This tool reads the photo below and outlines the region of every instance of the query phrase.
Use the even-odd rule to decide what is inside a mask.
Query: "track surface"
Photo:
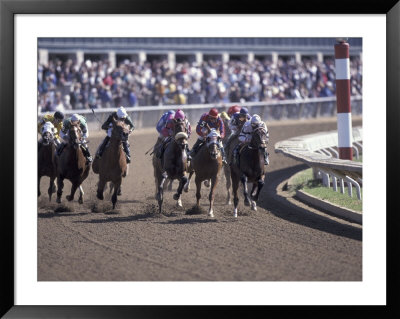
[[[336,129],[336,122],[331,120],[311,120],[302,122],[268,123],[271,138],[269,146],[271,164],[267,167],[266,183],[261,193],[256,213],[244,206],[241,194],[238,219],[233,218],[233,207],[225,204],[226,194],[223,173],[218,186],[214,209],[215,219],[207,218],[208,190],[203,186],[201,204],[205,211],[197,215],[188,213],[195,203],[195,185],[193,181],[189,193],[184,193],[182,198],[184,209],[177,209],[172,198],[173,192],[166,192],[163,213],[158,215],[157,203],[154,197],[155,190],[151,157],[144,154],[156,141],[155,130],[138,130],[132,134],[130,140],[133,158],[128,176],[123,180],[122,196],[118,197],[117,207],[113,211],[109,194],[102,203],[95,196],[98,177],[92,170],[83,185],[85,193],[85,202],[82,206],[77,203],[77,195],[72,203],[66,201],[65,196],[69,193],[70,183],[66,181],[61,205],[55,203],[55,196],[50,204],[47,197],[48,178],[42,178],[41,190],[42,194],[38,201],[38,281],[362,281],[362,228],[356,224],[340,220],[298,202],[282,190],[285,180],[305,166],[280,154],[275,154],[273,147],[277,141],[305,134]],[[91,132],[90,149],[93,155],[103,136],[104,132]],[[355,119],[353,125],[361,125],[361,119]],[[190,140],[191,146],[195,140],[193,135]],[[174,181],[174,192],[178,184]]]

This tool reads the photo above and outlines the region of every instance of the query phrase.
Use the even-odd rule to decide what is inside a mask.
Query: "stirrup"
[[[126,156],[126,160],[128,164],[131,163],[131,160],[129,156]]]

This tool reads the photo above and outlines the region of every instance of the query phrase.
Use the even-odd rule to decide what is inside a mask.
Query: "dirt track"
[[[223,176],[218,186],[214,209],[215,219],[207,218],[208,190],[203,187],[201,200],[204,210],[203,214],[186,214],[195,205],[195,186],[193,182],[188,193],[183,193],[183,210],[177,209],[172,198],[173,192],[165,192],[164,213],[158,214],[151,160],[150,156],[144,154],[156,141],[155,130],[134,131],[130,140],[134,158],[128,175],[123,182],[122,196],[118,198],[117,208],[113,211],[109,194],[102,203],[95,196],[98,177],[92,170],[83,185],[85,193],[85,203],[79,206],[76,195],[74,203],[68,203],[65,198],[70,189],[70,183],[66,181],[61,205],[55,203],[55,196],[50,204],[47,198],[48,178],[42,178],[41,190],[42,194],[38,201],[38,281],[253,281],[362,281],[362,230],[360,226],[334,218],[298,202],[282,191],[282,182],[305,166],[274,152],[273,147],[276,142],[291,137],[316,132],[336,129],[336,122],[329,120],[268,124],[271,137],[269,147],[271,164],[267,168],[266,183],[261,193],[257,212],[252,211],[243,204],[242,196],[239,205],[239,218],[233,219],[233,207],[225,205],[225,181]],[[91,132],[90,149],[93,155],[103,136],[103,132]],[[361,119],[353,121],[353,125],[361,125]],[[190,143],[194,144],[195,136],[191,136]],[[174,190],[178,187],[175,180]]]

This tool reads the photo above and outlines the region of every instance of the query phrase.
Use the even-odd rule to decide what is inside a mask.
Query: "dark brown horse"
[[[241,181],[243,185],[244,196],[245,198],[244,202],[246,206],[251,206],[252,210],[257,210],[256,202],[257,202],[260,192],[264,184],[265,175],[264,156],[265,148],[267,147],[268,139],[267,132],[261,126],[253,131],[251,140],[249,144],[243,147],[239,155],[239,166],[232,161],[230,166],[231,170],[232,187],[234,199],[234,216],[237,217],[238,195],[237,193],[239,185],[239,181]],[[249,197],[247,185],[247,181],[253,183],[252,189]]]
[[[182,207],[181,195],[184,184],[186,184],[187,178],[185,174],[187,170],[187,157],[186,152],[188,135],[186,133],[186,127],[184,121],[174,121],[174,129],[173,136],[170,141],[165,147],[164,154],[160,160],[156,155],[154,151],[153,156],[153,164],[155,181],[156,191],[156,196],[159,206],[159,211],[161,214],[162,208],[164,184],[167,178],[173,181],[173,180],[178,179],[179,183],[177,191],[173,196],[174,200],[176,200],[179,207]]]
[[[50,182],[48,190],[49,200],[50,202],[53,193],[55,193],[56,189],[55,180],[57,176],[57,172],[55,162],[55,157],[54,159],[56,148],[54,142],[54,136],[51,132],[47,132],[43,133],[41,141],[39,141],[38,162],[38,198],[41,194],[40,189],[40,181],[42,176],[47,176],[50,178]]]
[[[129,127],[122,121],[113,120],[113,127],[108,147],[104,151],[101,159],[95,158],[92,165],[92,169],[94,173],[99,174],[99,179],[97,193],[97,198],[103,201],[104,197],[103,194],[106,183],[111,181],[112,185],[113,194],[111,198],[114,210],[117,200],[117,196],[121,186],[122,178],[126,176],[127,172],[127,165],[125,153],[122,146],[122,142],[127,140],[129,136]]]
[[[195,173],[197,208],[201,197],[201,185],[203,181],[211,180],[209,198],[210,205],[209,206],[208,216],[214,217],[213,211],[214,195],[215,188],[218,183],[219,174],[222,167],[222,156],[219,144],[219,134],[213,129],[207,136],[205,144],[202,145],[192,160],[190,166],[189,171],[190,171],[188,180],[185,186],[185,191],[188,192],[191,176]]]
[[[56,158],[57,174],[57,203],[61,203],[61,198],[64,185],[64,179],[68,179],[72,183],[70,195],[66,195],[67,201],[73,201],[75,193],[78,188],[80,189],[79,203],[83,205],[83,198],[84,192],[81,185],[88,175],[90,170],[90,164],[86,164],[86,159],[81,148],[82,140],[82,132],[79,125],[71,125],[68,133],[69,139],[67,144],[60,155],[55,157]]]

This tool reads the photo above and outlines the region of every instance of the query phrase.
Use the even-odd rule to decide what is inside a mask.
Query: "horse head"
[[[220,154],[220,140],[221,138],[218,132],[214,129],[212,129],[206,138],[206,145],[210,155],[212,159],[217,159]]]
[[[73,148],[77,148],[81,142],[82,136],[82,131],[79,125],[80,124],[71,124],[68,135],[69,137],[69,142],[75,147]]]
[[[112,137],[118,140],[119,141],[127,141],[129,136],[129,130],[128,126],[124,121],[120,120],[113,120],[113,126],[112,133]]]
[[[173,124],[173,129],[174,135],[181,132],[187,133],[187,130],[185,121],[181,119],[173,119],[174,125]]]
[[[42,133],[42,145],[47,146],[51,144],[53,142],[54,138],[54,137],[53,133],[49,131],[46,131]]]
[[[174,140],[175,142],[182,150],[186,148],[185,147],[187,143],[188,135],[184,132],[180,132],[176,134],[175,133]]]
[[[259,126],[253,130],[252,137],[251,141],[249,145],[252,148],[260,149],[264,150],[267,146],[268,140],[268,134],[265,128],[261,126]]]

